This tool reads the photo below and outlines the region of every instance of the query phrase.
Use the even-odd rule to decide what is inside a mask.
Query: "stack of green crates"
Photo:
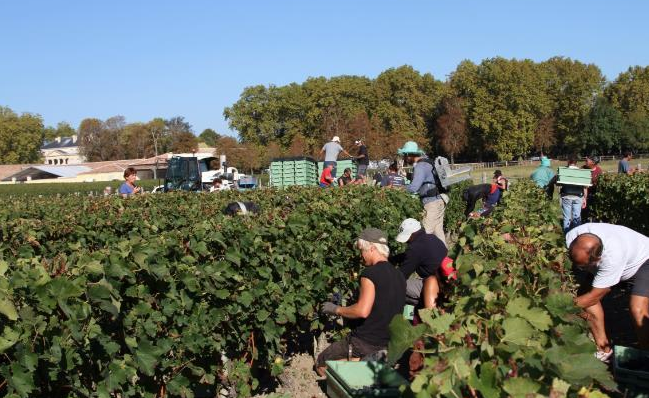
[[[281,158],[273,160],[270,167],[270,178],[271,186],[280,187],[291,186],[295,185],[304,186],[317,185],[318,177],[316,164],[313,159],[305,157],[299,157],[297,158]]]
[[[343,172],[346,168],[350,168],[352,172],[352,178],[356,178],[357,168],[357,164],[351,160],[338,160],[336,166],[336,177],[342,176]],[[323,167],[323,162],[318,162],[318,176],[322,175]]]

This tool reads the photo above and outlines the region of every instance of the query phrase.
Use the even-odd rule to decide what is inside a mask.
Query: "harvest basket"
[[[327,361],[327,397],[334,398],[369,397],[397,397],[401,396],[399,386],[409,384],[406,380],[394,370],[382,363],[361,361],[354,362],[340,361]]]

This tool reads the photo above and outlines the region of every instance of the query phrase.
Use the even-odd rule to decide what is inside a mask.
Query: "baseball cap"
[[[387,236],[382,230],[375,228],[366,228],[360,233],[359,238],[368,242],[383,244],[387,244],[388,242]]]
[[[332,141],[337,142],[339,142],[340,144],[340,140],[339,136],[334,136],[332,139]]]
[[[404,243],[408,241],[413,233],[419,231],[422,227],[420,222],[412,218],[409,218],[404,220],[401,224],[399,233],[396,238],[396,242]]]

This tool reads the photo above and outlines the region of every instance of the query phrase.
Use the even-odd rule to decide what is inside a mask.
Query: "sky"
[[[610,81],[633,65],[649,66],[649,1],[555,0],[480,1],[402,0],[270,0],[208,1],[124,0],[70,1],[0,0],[0,104],[19,112],[40,113],[46,126],[65,121],[76,127],[87,116],[103,119],[122,114],[128,122],[145,122],[157,117],[184,116],[197,134],[209,127],[222,134],[236,135],[222,115],[224,108],[236,102],[245,87],[253,85],[282,85],[306,80],[310,76],[364,75],[373,78],[386,69],[407,64],[424,73],[429,72],[444,81],[462,59],[476,61],[497,56],[542,61],[554,56],[563,56],[598,65]]]

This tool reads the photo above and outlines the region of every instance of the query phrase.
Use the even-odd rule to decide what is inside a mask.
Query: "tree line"
[[[43,141],[78,134],[81,153],[90,161],[144,158],[167,152],[192,152],[201,141],[227,155],[230,164],[249,169],[265,168],[273,158],[281,156],[317,155],[323,143],[338,134],[347,150],[354,139],[361,138],[368,144],[372,158],[393,158],[397,148],[408,140],[416,141],[432,153],[445,155],[454,160],[468,161],[505,160],[543,153],[553,156],[571,154],[616,154],[624,150],[649,151],[649,67],[634,66],[619,74],[614,81],[607,82],[598,66],[562,57],[554,57],[542,62],[495,57],[476,63],[464,61],[443,81],[406,65],[386,70],[373,79],[362,76],[317,77],[282,86],[260,85],[245,88],[236,102],[223,111],[231,129],[238,132],[239,139],[220,135],[212,129],[206,129],[197,137],[189,123],[181,116],[166,119],[156,118],[148,122],[127,123],[123,115],[105,119],[85,118],[76,129],[63,121],[55,127],[44,127],[41,116],[27,113],[19,115],[6,107],[0,107],[0,164],[39,162],[39,149]]]
[[[316,154],[323,143],[335,135],[341,136],[344,144],[363,137],[370,148],[372,157],[393,157],[397,147],[407,140],[415,140],[433,152],[466,161],[505,160],[542,153],[554,156],[575,153],[600,155],[618,153],[624,150],[644,151],[649,149],[649,67],[634,66],[622,73],[613,82],[607,82],[598,66],[562,57],[555,57],[542,62],[495,57],[477,63],[462,61],[444,82],[427,73],[422,74],[408,65],[386,70],[373,79],[360,76],[347,76],[310,78],[301,84],[293,83],[283,86],[254,86],[244,89],[238,101],[223,112],[232,129],[238,131],[242,143],[267,147],[276,144],[278,152]]]

